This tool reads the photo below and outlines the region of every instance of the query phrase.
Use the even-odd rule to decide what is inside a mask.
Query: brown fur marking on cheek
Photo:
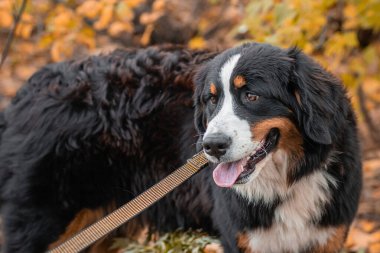
[[[217,95],[217,91],[216,87],[214,83],[211,83],[210,86],[210,92],[211,94],[216,96]]]
[[[280,129],[280,137],[278,147],[286,151],[291,151],[288,153],[295,154],[298,156],[303,155],[303,150],[302,148],[303,140],[301,135],[294,124],[287,118],[280,117],[278,118],[274,118],[261,121],[253,125],[251,129],[254,137],[254,141],[260,141],[265,138],[271,129],[276,128]]]
[[[254,253],[252,249],[250,248],[249,243],[249,237],[247,233],[243,232],[242,233],[238,233],[237,238],[237,245],[241,252],[248,253]]]
[[[234,79],[233,83],[234,83],[235,88],[237,88],[237,89],[242,87],[246,85],[246,81],[243,76],[239,75],[237,75]]]
[[[318,246],[314,248],[311,252],[314,253],[338,253],[343,247],[345,240],[347,236],[348,229],[346,225],[342,225],[338,227],[337,228],[334,235],[328,239],[327,243],[324,245]]]
[[[280,136],[279,141],[277,147],[283,150],[288,154],[289,158],[289,179],[292,174],[292,169],[295,169],[297,162],[302,159],[304,154],[302,145],[303,143],[303,139],[301,134],[293,123],[288,119],[283,117],[279,117],[261,121],[253,125],[251,129],[255,141],[260,141],[266,137],[266,136],[272,128],[278,128],[280,132]]]

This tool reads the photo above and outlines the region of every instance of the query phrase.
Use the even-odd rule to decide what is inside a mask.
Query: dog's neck
[[[287,183],[287,167],[282,165],[285,163],[279,163],[279,157],[285,154],[276,152],[268,155],[266,159],[260,164],[261,168],[260,174],[256,178],[244,185],[233,186],[236,193],[241,196],[250,203],[249,208],[254,208],[260,210],[266,210],[270,211],[265,218],[269,220],[267,224],[259,223],[252,227],[245,226],[240,229],[247,232],[244,235],[248,246],[253,249],[259,249],[265,252],[279,252],[275,246],[281,245],[288,248],[292,252],[297,252],[311,241],[318,243],[325,243],[333,231],[327,228],[324,230],[317,229],[313,224],[313,222],[320,220],[323,214],[323,209],[324,203],[328,203],[331,198],[331,191],[330,187],[337,187],[337,181],[325,170],[326,163],[323,164],[321,169],[314,170],[308,175],[303,177],[290,185]],[[286,162],[286,158],[282,157],[282,162]],[[258,212],[250,212],[255,214]]]

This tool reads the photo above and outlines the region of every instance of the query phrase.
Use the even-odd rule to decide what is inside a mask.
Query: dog
[[[203,150],[210,161],[210,165],[116,232],[93,245],[87,252],[108,252],[114,236],[134,236],[147,227],[152,231],[166,232],[179,228],[198,228],[220,237],[225,252],[338,252],[341,248],[357,209],[361,186],[361,164],[355,117],[345,90],[338,80],[297,49],[281,49],[265,44],[249,43],[223,52],[198,51],[179,47],[157,47],[129,50],[118,50],[108,55],[93,56],[86,59],[49,65],[34,74],[21,89],[1,117],[0,172],[1,198],[5,237],[4,252],[41,252],[54,247],[93,222],[130,200],[181,165],[197,151]]]
[[[221,235],[223,245],[226,252],[275,252],[339,252],[343,245],[350,225],[356,213],[361,187],[361,161],[354,114],[344,88],[336,78],[296,48],[285,50],[264,44],[250,43],[224,52],[205,65],[197,74],[195,98],[196,103],[195,116],[195,123],[200,136],[198,143],[202,145],[208,159],[217,165],[213,167],[213,180],[217,186],[212,187],[213,210],[212,219]]]

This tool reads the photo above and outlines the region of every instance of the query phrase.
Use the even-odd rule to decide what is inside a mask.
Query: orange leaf
[[[50,46],[54,39],[52,35],[50,34],[46,34],[42,36],[39,42],[39,46],[42,48],[46,48],[46,47]]]
[[[51,50],[51,54],[52,60],[56,62],[61,61],[72,56],[73,47],[67,46],[67,41],[65,41],[61,39],[62,40],[56,40],[53,44]]]
[[[157,0],[155,1],[154,2],[152,8],[155,11],[161,11],[165,10],[165,5],[167,4],[166,2],[168,1],[164,0]]]
[[[112,19],[113,13],[113,5],[108,5],[102,10],[100,18],[94,25],[94,28],[98,30],[100,30],[104,29],[108,26]]]
[[[156,12],[152,13],[145,13],[140,16],[140,23],[145,25],[154,23],[157,19],[161,17],[164,14],[161,12]]]
[[[77,8],[76,11],[79,15],[83,15],[85,17],[92,19],[96,18],[99,14],[103,6],[103,5],[101,2],[97,1],[89,0],[91,1],[86,1]]]
[[[189,44],[188,44],[190,48],[195,49],[200,49],[205,47],[206,46],[206,42],[205,41],[202,37],[198,36],[193,38],[189,41]]]
[[[9,13],[5,11],[0,11],[0,27],[9,28],[11,27],[13,23],[13,19],[10,13]]]
[[[117,5],[116,10],[116,12],[118,19],[125,21],[129,21],[133,19],[134,15],[133,9],[126,4],[124,3],[126,2],[121,2]]]
[[[123,2],[127,5],[129,6],[127,7],[134,8],[142,4],[142,2],[143,4],[145,0],[126,0]]]
[[[140,43],[145,46],[146,45],[148,45],[150,41],[151,35],[154,29],[154,25],[152,24],[151,24],[147,26],[140,40]]]
[[[128,22],[117,22],[119,21],[112,23],[108,30],[108,33],[112,36],[116,36],[123,32],[132,32],[133,30],[133,26]]]

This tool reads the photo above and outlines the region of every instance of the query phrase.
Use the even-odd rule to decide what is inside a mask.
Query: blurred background
[[[297,46],[313,57],[327,69],[339,77],[347,88],[358,116],[364,163],[364,189],[357,219],[350,233],[347,243],[347,252],[380,252],[380,5],[380,0],[193,0],[189,1],[167,0],[95,0],[0,0],[0,48],[3,57],[7,56],[0,69],[0,109],[4,108],[27,78],[45,64],[107,52],[119,47],[141,47],[166,43],[184,44],[191,48],[205,48],[213,50],[221,50],[248,41],[264,42],[283,47]],[[15,22],[19,18],[18,26],[14,30]],[[13,41],[9,40],[11,32]]]

